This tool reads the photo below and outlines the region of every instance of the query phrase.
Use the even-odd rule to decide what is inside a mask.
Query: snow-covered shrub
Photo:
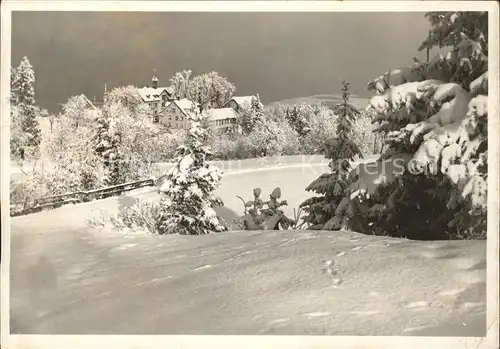
[[[100,212],[100,216],[89,221],[89,226],[97,228],[102,228],[127,232],[138,233],[140,232],[152,234],[161,234],[162,232],[160,225],[162,212],[159,204],[135,199],[134,204],[120,209],[118,213],[114,215],[108,215],[103,211]]]
[[[346,221],[352,229],[357,222],[358,229],[371,233],[410,237],[418,239],[455,238],[484,238],[486,230],[487,132],[487,18],[488,12],[440,12],[426,14],[432,25],[430,39],[422,44],[421,49],[436,46],[449,48],[448,53],[436,55],[429,63],[416,62],[411,66],[389,71],[368,84],[368,88],[377,92],[367,109],[372,113],[379,132],[387,132],[386,149],[379,160],[369,172],[360,167],[351,172],[349,184],[344,189],[344,205],[335,211],[335,221]],[[395,162],[399,163],[397,175],[394,168]]]
[[[28,172],[26,178],[19,181],[11,181],[10,186],[10,204],[19,204],[23,209],[31,207],[34,205],[34,200],[49,194],[49,190],[47,187],[48,182],[47,178],[43,176],[43,174],[38,171],[32,171]]]

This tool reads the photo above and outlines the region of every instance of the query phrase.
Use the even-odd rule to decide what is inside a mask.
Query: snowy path
[[[12,219],[11,280],[11,333],[92,334],[292,334],[367,335],[428,335],[483,336],[485,328],[485,242],[464,241],[448,242],[417,242],[336,232],[232,232],[197,237],[126,235],[86,228],[84,222],[102,208],[112,211],[133,201],[133,195],[153,199],[157,195],[143,191],[126,196],[72,206]],[[223,214],[229,219],[242,209],[236,195],[250,196],[252,187],[260,186],[265,194],[278,185],[282,187],[283,198],[290,202],[289,211],[309,195],[299,190],[319,175],[321,169],[305,171],[300,167],[227,176],[218,191],[228,206]]]

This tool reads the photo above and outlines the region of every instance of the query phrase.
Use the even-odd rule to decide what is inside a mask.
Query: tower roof
[[[156,68],[153,73],[152,80],[153,81],[158,81],[158,79],[156,75]]]

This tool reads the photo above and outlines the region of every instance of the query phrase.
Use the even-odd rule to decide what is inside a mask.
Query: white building
[[[174,100],[168,103],[166,107],[161,110],[158,115],[158,120],[161,125],[168,127],[172,129],[188,129],[190,125],[189,122],[188,117],[194,113],[198,112],[197,108],[199,108],[197,104],[185,98],[178,100]]]
[[[205,112],[207,118],[211,126],[216,130],[221,131],[225,131],[229,129],[234,129],[236,126],[236,131],[241,134],[241,127],[239,124],[239,114],[231,107],[226,108],[222,108],[210,109]]]
[[[226,108],[228,107],[233,109],[237,112],[241,112],[242,109],[246,109],[251,107],[252,100],[253,96],[234,96],[222,107]]]
[[[141,97],[145,103],[147,103],[153,112],[155,122],[159,122],[159,115],[164,108],[173,100],[175,99],[174,95],[174,91],[172,87],[159,87],[159,80],[154,72],[152,79],[152,83],[151,87],[147,86],[146,87],[138,88],[138,92]]]

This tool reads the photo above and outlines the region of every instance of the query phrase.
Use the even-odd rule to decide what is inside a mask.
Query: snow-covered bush
[[[100,212],[100,216],[90,220],[89,225],[96,228],[101,228],[126,232],[138,233],[161,234],[162,232],[160,224],[161,220],[162,212],[159,204],[135,199],[134,204],[130,206],[121,208],[119,212],[115,215],[109,216],[103,211]]]
[[[389,71],[368,84],[368,88],[377,92],[367,109],[371,112],[378,131],[387,133],[386,150],[377,163],[358,167],[350,174],[350,182],[344,189],[344,209],[335,211],[335,220],[348,222],[351,229],[356,223],[358,229],[371,233],[393,235],[419,239],[454,238],[484,238],[486,234],[487,130],[487,41],[487,12],[441,12],[427,14],[432,26],[430,38],[422,44],[421,49],[437,46],[448,48],[448,52],[438,54],[429,63],[417,62],[410,66]]]

